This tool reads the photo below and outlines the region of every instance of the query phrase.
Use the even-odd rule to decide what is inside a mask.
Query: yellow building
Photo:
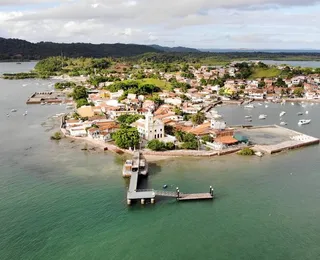
[[[78,107],[77,112],[80,116],[81,117],[91,117],[95,115],[93,114],[95,114],[92,106],[83,106],[79,108]]]

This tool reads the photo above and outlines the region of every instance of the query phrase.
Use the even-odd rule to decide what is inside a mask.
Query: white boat
[[[7,114],[7,118],[8,117],[11,115]]]
[[[246,105],[243,107],[246,108],[250,109],[254,108],[254,105],[250,104]]]
[[[265,108],[268,108],[268,105],[265,105]]]
[[[262,157],[263,155],[263,153],[261,152],[256,152],[255,155],[259,157]]]
[[[306,111],[305,114],[309,114],[309,111]]]
[[[303,112],[298,112],[297,115],[299,116],[303,115]]]
[[[126,160],[126,161],[123,167],[123,177],[130,177],[132,174],[133,173],[137,172],[138,174],[146,176],[148,173],[148,164],[146,160],[140,152],[141,151],[135,151],[131,160]]]
[[[260,106],[262,106],[262,104],[260,103],[257,104]]]
[[[282,111],[279,116],[281,117],[285,115],[287,113],[284,111]]]
[[[312,121],[309,119],[301,119],[303,120],[299,120],[298,125],[305,125],[310,123]]]
[[[245,121],[250,122],[252,122],[252,119],[245,119]]]
[[[267,115],[263,114],[261,114],[260,116],[259,114],[259,119],[262,120],[267,118]]]
[[[253,118],[251,117],[253,116],[249,115],[244,117],[247,119]]]
[[[291,105],[294,106],[294,104],[295,103],[291,102]]]
[[[283,126],[287,125],[287,122],[282,122],[284,121],[280,122],[280,125]]]
[[[11,112],[17,112],[17,109],[12,109]]]

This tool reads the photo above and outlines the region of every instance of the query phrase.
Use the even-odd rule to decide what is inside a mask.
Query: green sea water
[[[0,98],[0,146],[0,156],[0,260],[95,259],[285,259],[320,259],[320,175],[319,145],[271,156],[246,158],[234,155],[212,158],[184,158],[161,161],[151,164],[150,175],[145,185],[157,189],[168,183],[169,190],[178,186],[182,192],[201,192],[209,190],[210,185],[214,185],[216,197],[214,201],[179,203],[171,199],[158,200],[155,205],[126,205],[126,188],[129,183],[120,176],[124,157],[110,153],[88,152],[81,151],[82,144],[72,143],[68,140],[53,142],[48,139],[58,123],[49,116],[65,111],[64,106],[25,106],[26,97],[36,90],[49,90],[52,82],[35,80],[13,81],[0,80],[2,91]],[[299,130],[320,137],[317,118],[320,106],[310,106],[308,111],[313,124]],[[223,107],[219,109],[229,121],[237,122],[244,112],[235,107]],[[33,64],[9,65],[0,64],[0,71],[26,70]],[[270,106],[270,118],[283,108]],[[285,110],[297,112],[301,107],[288,105]],[[288,115],[292,128],[296,128],[297,119]],[[12,108],[18,109],[18,113],[9,113]],[[28,109],[28,117],[21,116]]]

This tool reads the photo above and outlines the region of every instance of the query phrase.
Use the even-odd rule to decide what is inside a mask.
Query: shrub
[[[147,147],[152,150],[155,151],[161,151],[166,150],[166,145],[165,143],[160,141],[156,139],[154,140],[152,140],[148,142]]]
[[[63,137],[62,136],[61,132],[56,132],[51,136],[51,140],[59,140]]]
[[[250,156],[254,155],[254,151],[251,149],[247,147],[244,148],[240,151],[237,153],[240,155],[246,156]]]

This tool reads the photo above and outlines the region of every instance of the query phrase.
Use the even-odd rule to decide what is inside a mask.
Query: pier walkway
[[[130,180],[130,182],[127,194],[127,204],[130,205],[132,201],[140,200],[141,204],[145,204],[146,200],[150,200],[150,202],[154,205],[156,196],[163,197],[167,197],[176,198],[177,201],[201,200],[206,200],[213,199],[214,195],[213,194],[213,189],[211,185],[208,193],[202,193],[190,194],[180,193],[179,189],[177,186],[176,191],[164,191],[160,190],[148,189],[143,190],[141,189],[137,189],[139,176],[139,171],[135,171],[137,172],[132,172]]]

